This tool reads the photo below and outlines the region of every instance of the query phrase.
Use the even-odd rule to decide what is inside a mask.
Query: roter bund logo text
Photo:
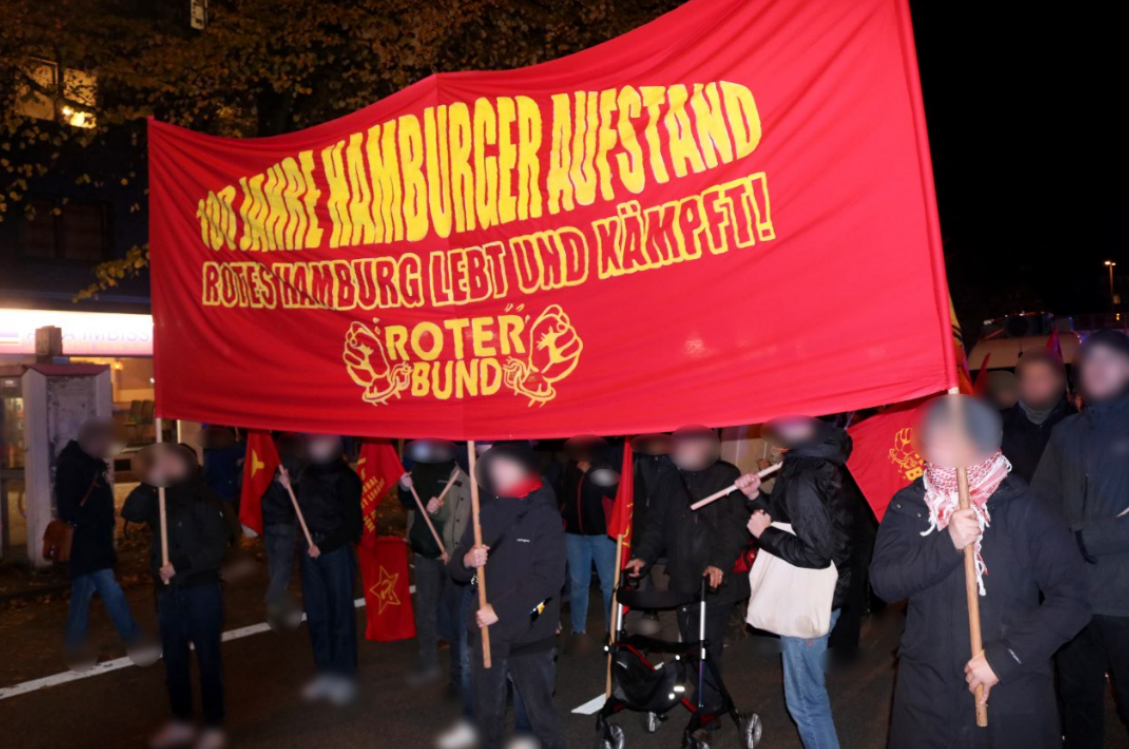
[[[455,318],[438,322],[424,321],[409,328],[405,325],[353,322],[345,336],[343,359],[353,381],[364,388],[363,400],[377,407],[406,391],[415,397],[431,396],[439,400],[497,394],[503,387],[529,399],[529,405],[544,404],[556,397],[555,383],[571,374],[578,363],[584,345],[561,306],[550,305],[529,325],[530,316],[522,314],[522,306],[506,314],[489,317]]]

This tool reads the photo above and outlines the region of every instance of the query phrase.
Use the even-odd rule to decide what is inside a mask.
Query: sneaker
[[[148,635],[141,635],[127,645],[127,655],[136,666],[145,667],[153,665],[161,658],[162,652],[159,642]]]
[[[462,718],[453,727],[440,735],[435,742],[436,749],[470,749],[478,744],[478,734],[473,724]]]
[[[324,699],[328,697],[330,693],[332,685],[332,680],[327,675],[319,675],[309,682],[301,691],[301,698],[305,701],[312,702]]]
[[[225,749],[227,746],[227,738],[225,733],[222,729],[216,728],[210,728],[203,731],[193,749]]]
[[[526,735],[513,737],[507,745],[507,749],[540,749],[540,742],[534,737]]]
[[[192,724],[181,721],[171,721],[162,728],[149,742],[150,749],[177,749],[191,745],[196,736],[196,730]]]
[[[330,684],[327,695],[328,702],[337,707],[343,707],[348,705],[354,701],[357,693],[356,683],[353,679],[345,677],[335,677],[330,680]]]

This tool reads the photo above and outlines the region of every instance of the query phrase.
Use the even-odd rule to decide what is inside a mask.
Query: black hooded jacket
[[[349,543],[357,544],[360,540],[363,530],[363,520],[361,507],[362,483],[359,477],[343,460],[336,459],[324,464],[313,463],[305,467],[297,481],[296,492],[298,503],[313,541],[321,553],[328,553]]]
[[[1003,430],[1002,451],[1012,465],[1012,473],[1028,482],[1032,481],[1042,455],[1050,439],[1053,429],[1066,418],[1077,412],[1064,396],[1054,407],[1046,419],[1040,425],[1032,422],[1021,404],[1017,403],[1013,406],[1002,411]]]
[[[88,455],[73,439],[62,450],[56,462],[55,479],[55,493],[58,516],[63,521],[73,526],[74,530],[68,573],[73,578],[113,567],[116,562],[114,542],[115,520],[113,488],[107,476],[107,464],[105,460]]]
[[[668,460],[657,464],[654,476],[656,496],[644,526],[633,544],[632,555],[650,565],[666,556],[671,590],[687,594],[698,593],[706,567],[716,567],[724,573],[723,583],[707,593],[707,603],[733,603],[747,597],[749,590],[747,574],[733,574],[734,565],[743,552],[750,537],[746,527],[748,515],[741,495],[729,495],[696,511],[689,509],[692,504],[734,483],[741,473],[731,464],[720,461],[701,471],[681,470]]]
[[[615,495],[615,487],[600,487],[591,480],[592,470],[582,471],[575,462],[570,462],[564,469],[562,481],[562,495],[559,499],[561,515],[564,521],[566,532],[573,535],[607,536],[607,520]]]
[[[552,649],[560,616],[560,597],[565,581],[565,536],[554,493],[550,487],[544,485],[522,498],[507,497],[493,498],[483,503],[480,515],[483,544],[490,547],[485,572],[487,599],[500,620],[490,628],[492,653],[502,657]],[[474,545],[473,527],[469,527],[451,557],[448,567],[455,581],[468,582],[474,578],[476,570],[464,565],[464,556]],[[470,627],[472,634],[480,631],[471,612]]]
[[[907,620],[901,642],[889,747],[896,749],[961,749],[984,746],[1047,749],[1062,747],[1051,668],[1051,655],[1089,622],[1082,559],[1058,509],[1034,496],[1020,477],[1008,477],[987,502],[991,521],[984,534],[981,552],[986,565],[985,594],[979,598],[983,642],[988,663],[1001,682],[991,689],[989,728],[975,726],[974,703],[965,680],[964,668],[971,655],[963,552],[956,549],[947,530],[930,532],[924,486],[921,478],[895,495],[879,528],[871,569],[872,590],[888,602],[908,598]]]
[[[177,572],[170,581],[171,586],[190,587],[219,581],[220,567],[226,552],[230,535],[224,512],[224,502],[205,482],[201,474],[196,474],[187,482],[166,489],[166,502],[169,561]],[[122,509],[122,517],[130,522],[147,524],[151,528],[150,568],[154,580],[160,585],[159,572],[162,560],[158,490],[143,483],[131,492]]]
[[[823,430],[821,436],[809,444],[790,449],[786,454],[772,492],[753,503],[753,509],[765,509],[774,522],[791,523],[795,536],[770,526],[759,538],[759,547],[797,567],[821,570],[834,562],[839,574],[833,601],[833,608],[839,608],[846,603],[851,582],[851,533],[854,517],[850,498],[844,489],[842,472],[852,449],[851,438],[844,430],[827,426]]]
[[[1123,514],[1129,507],[1129,394],[1105,404],[1087,404],[1083,412],[1066,418],[1055,429],[1032,482],[1032,489],[1041,497],[1061,508],[1085,555],[1091,606],[1096,614],[1129,618],[1129,514]]]

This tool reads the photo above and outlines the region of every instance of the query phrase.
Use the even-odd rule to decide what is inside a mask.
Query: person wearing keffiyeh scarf
[[[1000,417],[995,409],[972,399],[961,398],[961,419],[953,419],[952,401],[941,398],[927,406],[918,440],[927,461],[925,474],[893,497],[879,529],[871,566],[872,591],[888,602],[908,599],[905,629],[900,646],[889,742],[890,749],[1061,749],[1062,743],[1051,664],[1052,655],[1090,621],[1083,559],[1059,508],[1032,493],[1022,478],[1009,472],[1009,464],[1000,452]],[[963,550],[971,544],[975,546],[981,586],[980,606],[983,652],[970,659],[971,651]],[[956,468],[959,462],[969,463],[970,509],[959,511]],[[976,727],[973,691],[982,684],[989,709],[989,727]]]

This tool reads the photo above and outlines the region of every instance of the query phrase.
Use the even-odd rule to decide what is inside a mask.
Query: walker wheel
[[[755,712],[742,716],[739,722],[739,733],[740,745],[742,749],[755,749],[760,742],[762,737],[763,726],[759,717]]]
[[[647,712],[642,715],[642,720],[643,726],[647,733],[656,733],[662,725],[663,721],[663,717],[654,712]]]
[[[603,736],[598,737],[596,745],[596,749],[623,749],[625,742],[625,738],[623,730],[620,726],[613,724],[608,724],[607,729],[607,733]]]

